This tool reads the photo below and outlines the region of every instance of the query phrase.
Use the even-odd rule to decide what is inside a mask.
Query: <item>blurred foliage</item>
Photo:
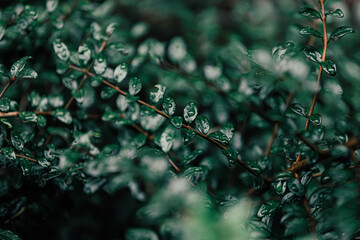
[[[326,58],[323,57],[323,29],[320,3],[316,0],[205,0],[201,1],[183,0],[79,0],[15,1],[3,0],[0,5],[0,81],[3,88],[0,99],[0,239],[207,239],[353,239],[360,236],[360,173],[359,166],[360,106],[359,102],[360,50],[360,0],[327,0],[325,4],[326,24],[329,39]],[[309,113],[320,66],[323,70],[314,113]],[[309,130],[303,130],[307,120],[310,124]]]

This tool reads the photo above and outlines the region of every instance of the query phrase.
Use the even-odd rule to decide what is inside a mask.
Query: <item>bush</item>
[[[3,1],[0,16],[0,76],[3,89],[0,95],[0,199],[1,239],[299,239],[357,239],[360,235],[360,174],[359,163],[360,109],[358,94],[360,90],[359,35],[353,34],[360,23],[359,13],[360,3],[355,1],[324,0],[314,1],[263,0],[233,1],[209,0],[204,1],[130,0],[126,1],[49,0],[45,1]]]

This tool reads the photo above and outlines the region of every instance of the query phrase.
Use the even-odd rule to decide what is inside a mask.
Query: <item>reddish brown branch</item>
[[[214,139],[198,131],[190,126],[183,123],[182,127],[193,131],[198,135],[203,138],[211,142],[217,146],[221,149],[226,151],[227,147],[218,142]],[[247,171],[256,176],[263,178],[265,181],[269,182],[271,181],[260,174],[256,172],[251,168],[244,162],[239,158],[237,158],[237,162],[244,167]],[[155,107],[155,106],[149,104],[139,99],[137,102],[138,103],[151,109],[152,109],[158,114],[168,119],[170,119],[169,115],[168,115]],[[122,95],[125,96],[128,94],[126,92],[122,90],[118,87],[103,79],[102,83],[112,88]],[[96,75],[85,69],[79,68],[73,65],[69,65],[69,68],[78,71],[82,72],[91,77],[93,77]]]
[[[95,61],[93,60],[90,65],[89,67],[86,71],[78,87],[77,90],[78,91],[82,88],[88,76],[88,74],[86,74],[86,72],[90,72],[93,66]],[[97,53],[98,54],[102,52],[105,48],[107,44],[107,40],[104,40],[99,49]],[[66,110],[70,108],[71,105],[75,98],[72,96],[68,102],[65,107]],[[110,34],[107,36],[109,37],[112,35]]]
[[[6,26],[6,28],[10,27],[16,20],[18,17],[24,13],[24,10],[23,10],[17,14]]]

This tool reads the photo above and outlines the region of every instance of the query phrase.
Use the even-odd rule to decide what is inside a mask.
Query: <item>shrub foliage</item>
[[[356,12],[360,5],[355,1],[290,1],[286,0],[226,1],[215,0],[199,1],[135,0],[128,1],[48,0],[44,1],[5,1],[0,14],[0,79],[3,87],[0,96],[0,205],[0,239],[298,239],[354,239],[360,235],[359,102],[359,37],[354,33],[360,22]]]

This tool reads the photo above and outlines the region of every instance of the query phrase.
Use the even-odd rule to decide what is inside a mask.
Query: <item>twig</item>
[[[4,88],[0,95],[0,99],[2,98],[5,93],[15,80],[16,78],[13,76],[12,76]]]
[[[10,27],[16,20],[18,17],[24,13],[24,9],[16,15],[6,26],[6,28]]]
[[[85,71],[84,73],[85,73],[78,87],[77,90],[78,91],[82,88],[88,76],[88,73],[87,75]],[[105,48],[108,40],[104,40],[99,49],[97,53],[98,54],[102,52]],[[67,110],[69,109],[71,105],[75,98],[72,96],[66,105],[65,108]],[[90,65],[86,72],[90,72],[94,64],[95,60],[93,60]],[[108,36],[109,37],[111,36],[111,32]]]
[[[196,134],[205,139],[211,142],[217,146],[221,149],[226,151],[227,147],[218,142],[214,139],[196,130],[190,126],[183,123],[181,126],[186,129],[194,131]],[[153,110],[160,115],[168,119],[170,119],[169,115],[168,115],[155,107],[155,106],[149,104],[139,99],[136,102]],[[252,169],[239,158],[237,158],[237,162],[244,167],[247,171],[256,176],[259,177],[263,178],[265,181],[269,182],[270,180],[263,176],[264,175],[259,174]],[[103,79],[102,83],[112,88],[122,95],[126,97],[127,93],[118,87]],[[78,71],[82,72],[91,77],[94,77],[95,75],[86,69],[80,68],[77,67],[73,65],[69,65],[69,68]]]
[[[268,156],[270,152],[272,146],[277,136],[279,126],[279,122],[276,122],[273,129],[272,135],[264,152],[264,156]],[[294,92],[292,90],[288,95],[286,101],[286,106],[285,111],[288,108],[294,96]],[[284,113],[283,114],[284,116]]]

